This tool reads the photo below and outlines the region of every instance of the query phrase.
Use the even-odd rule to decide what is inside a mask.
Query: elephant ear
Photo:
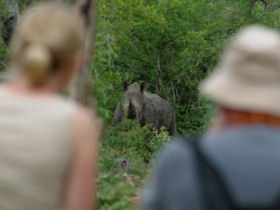
[[[122,85],[124,93],[127,89],[128,87],[128,84],[126,80],[124,80],[123,82],[122,80]]]
[[[141,84],[140,88],[142,95],[144,92],[145,91],[146,91],[148,86],[147,82],[145,82]]]

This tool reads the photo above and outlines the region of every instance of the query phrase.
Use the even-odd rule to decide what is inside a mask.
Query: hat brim
[[[246,80],[241,78],[237,78],[231,74],[227,71],[218,69],[207,79],[201,83],[200,89],[201,93],[208,97],[219,105],[235,109],[265,113],[276,115],[280,115],[280,83],[264,83],[253,81],[249,82]]]

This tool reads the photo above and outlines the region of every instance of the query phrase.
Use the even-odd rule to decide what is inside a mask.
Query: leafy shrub
[[[160,132],[152,130],[147,126],[143,127],[139,127],[135,121],[126,120],[115,127],[108,127],[103,140],[100,153],[100,173],[98,183],[99,209],[134,209],[139,203],[139,192],[143,186],[149,165],[149,161],[153,159],[157,151],[163,144],[169,140],[167,132],[163,130]]]

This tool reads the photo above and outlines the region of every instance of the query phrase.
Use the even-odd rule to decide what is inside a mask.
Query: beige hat
[[[237,35],[232,38],[226,50],[222,56],[221,60],[216,69],[201,85],[201,92],[220,105],[231,108],[247,111],[252,111],[280,115],[280,34],[278,31],[260,26],[251,26],[241,30]]]

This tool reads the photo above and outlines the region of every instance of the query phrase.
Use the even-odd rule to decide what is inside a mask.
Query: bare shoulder
[[[89,127],[94,125],[94,121],[96,117],[97,118],[95,114],[92,110],[80,107],[79,106],[74,114],[74,120],[73,118],[74,124],[78,127],[83,127],[85,129],[89,128]]]
[[[103,126],[102,122],[95,112],[91,110],[79,107],[74,114],[72,121],[72,131],[71,129],[73,143],[74,147],[79,150],[83,150],[87,147],[91,147],[97,144],[102,132]]]

